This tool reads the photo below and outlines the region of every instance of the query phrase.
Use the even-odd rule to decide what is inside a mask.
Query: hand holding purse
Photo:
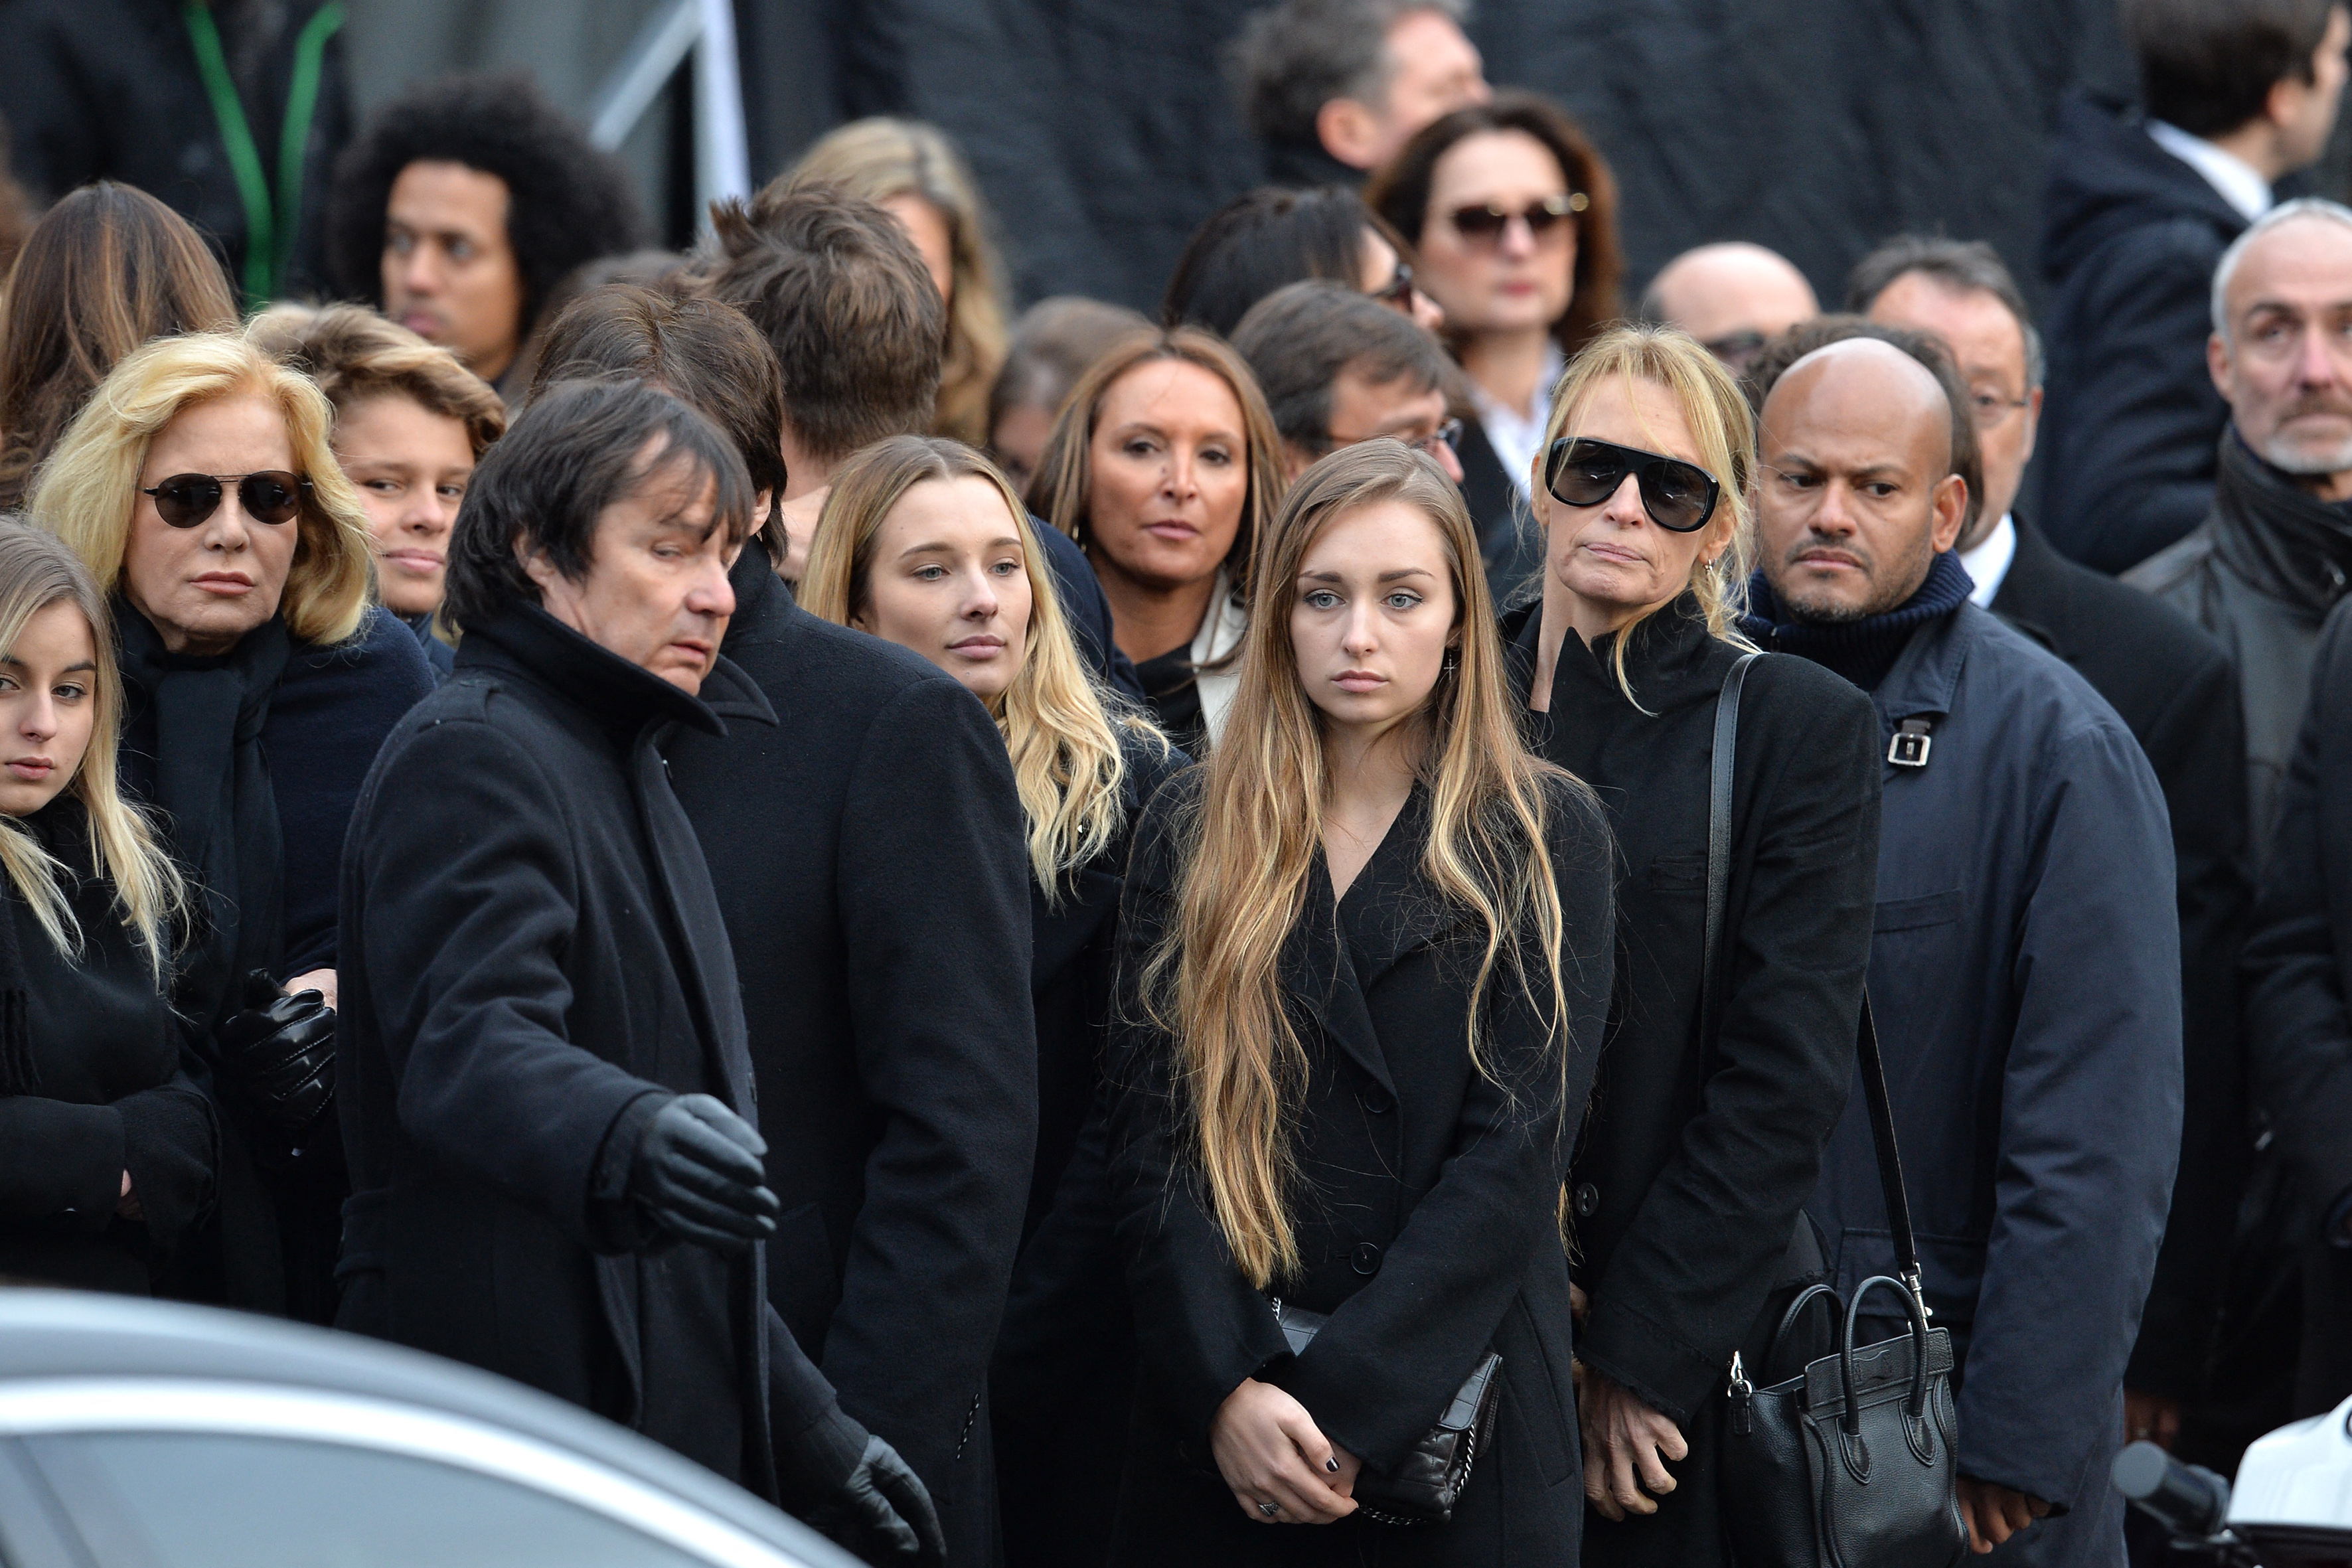
[[[1392,1472],[1381,1472],[1367,1464],[1359,1475],[1353,1493],[1360,1515],[1381,1524],[1407,1525],[1449,1522],[1479,1451],[1490,1441],[1499,1390],[1500,1354],[1488,1351],[1457,1391],[1444,1411]],[[1274,1299],[1272,1306],[1294,1356],[1303,1353],[1328,1320],[1328,1315],[1307,1310]]]

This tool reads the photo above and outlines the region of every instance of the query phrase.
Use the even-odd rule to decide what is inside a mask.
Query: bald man
[[[1961,1504],[1979,1551],[2010,1540],[2003,1561],[2111,1565],[2123,1561],[2122,1512],[2105,1472],[2123,1438],[2123,1377],[2165,1224],[2182,1118],[2179,956],[2168,811],[2144,754],[2113,709],[2068,667],[1975,605],[1952,548],[1967,513],[1966,482],[1950,471],[1953,421],[1969,416],[1966,388],[1885,342],[1850,338],[1798,361],[1767,395],[1761,421],[1757,516],[1761,570],[1750,591],[1765,647],[1820,661],[1871,692],[1887,742],[1870,994],[1884,1052],[1928,1304],[1956,1350]],[[1863,1095],[1856,1091],[1831,1143],[1811,1213],[1823,1228],[1842,1293],[1895,1268]]]
[[[1759,245],[1741,241],[1705,245],[1680,254],[1658,272],[1643,298],[1643,315],[1685,328],[1736,373],[1743,373],[1764,343],[1788,328],[1820,314],[1816,296],[1807,279],[1788,259]]]

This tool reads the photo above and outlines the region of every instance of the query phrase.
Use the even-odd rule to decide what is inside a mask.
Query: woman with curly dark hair
[[[383,108],[340,160],[327,227],[327,268],[337,289],[456,353],[474,372],[509,395],[521,390],[503,384],[553,286],[583,262],[642,247],[646,226],[625,170],[546,100],[527,74],[446,77],[422,85]]]
[[[1364,200],[1416,249],[1416,280],[1445,311],[1447,336],[1467,376],[1477,418],[1468,423],[1460,450],[1463,485],[1498,594],[1531,580],[1542,563],[1541,539],[1527,522],[1529,482],[1552,389],[1570,359],[1619,313],[1614,184],[1606,163],[1574,121],[1557,105],[1534,94],[1506,91],[1487,102],[1456,110],[1422,129],[1368,184]]]

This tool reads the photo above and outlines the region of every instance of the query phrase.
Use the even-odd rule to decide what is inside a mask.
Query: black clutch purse
[[[1489,1441],[1499,1392],[1500,1354],[1490,1351],[1486,1353],[1436,1421],[1393,1472],[1379,1472],[1367,1464],[1358,1477],[1353,1494],[1362,1516],[1382,1524],[1409,1525],[1449,1522],[1478,1454]],[[1294,1356],[1302,1353],[1328,1319],[1276,1299],[1272,1306]]]

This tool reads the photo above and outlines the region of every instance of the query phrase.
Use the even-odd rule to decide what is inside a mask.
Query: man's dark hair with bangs
[[[392,187],[404,169],[417,162],[453,162],[500,179],[508,188],[507,237],[521,277],[522,302],[520,336],[527,336],[549,291],[572,269],[594,258],[638,249],[645,244],[646,225],[625,168],[547,101],[528,73],[449,76],[426,81],[379,110],[340,159],[324,236],[329,277],[342,296],[380,307],[387,208]]]
[[[772,556],[781,560],[785,542],[777,512],[788,479],[779,440],[783,416],[782,377],[769,342],[737,309],[720,301],[635,284],[619,283],[601,287],[563,307],[543,334],[541,362],[529,391],[534,400],[553,383],[620,374],[656,384],[700,411],[729,436],[743,460],[755,490],[768,490],[772,506],[762,535]]]
[[[732,441],[705,416],[672,394],[634,378],[610,377],[555,384],[535,397],[478,467],[464,498],[450,542],[444,612],[460,629],[517,603],[540,604],[540,590],[523,569],[519,552],[540,552],[566,578],[576,582],[588,575],[599,519],[607,508],[651,485],[676,482],[681,464],[717,485],[712,525],[740,545],[753,525],[754,486]],[[639,460],[646,447],[658,440],[660,448],[648,462]]]

